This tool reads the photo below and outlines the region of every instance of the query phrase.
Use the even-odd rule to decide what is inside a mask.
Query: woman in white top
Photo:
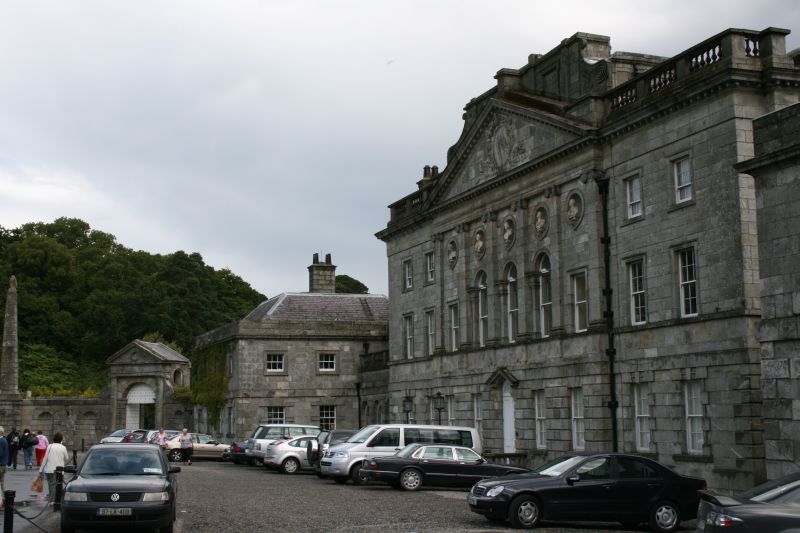
[[[57,432],[53,438],[53,443],[49,445],[42,462],[42,465],[39,471],[43,478],[45,478],[48,484],[48,495],[51,502],[55,497],[55,487],[56,483],[55,476],[55,471],[57,467],[64,467],[69,460],[69,454],[65,446],[60,443],[63,441],[63,433]]]

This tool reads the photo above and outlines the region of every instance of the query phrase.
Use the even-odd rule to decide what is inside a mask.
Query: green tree
[[[337,275],[335,278],[335,293],[356,294],[368,294],[369,290],[368,287],[358,280],[347,275]]]

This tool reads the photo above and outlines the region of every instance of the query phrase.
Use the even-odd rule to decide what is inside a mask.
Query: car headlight
[[[169,501],[170,496],[168,492],[156,492],[152,493],[144,493],[142,501],[146,502],[159,501]]]
[[[63,501],[69,501],[84,502],[88,501],[87,493],[83,492],[71,492],[69,491],[64,493]]]
[[[348,458],[349,456],[348,452],[344,451],[338,451],[333,454],[334,459],[335,458]]]
[[[486,496],[489,497],[495,497],[502,493],[504,489],[504,485],[498,485],[491,488],[486,492]]]

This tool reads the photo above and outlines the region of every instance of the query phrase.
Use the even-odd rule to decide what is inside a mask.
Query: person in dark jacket
[[[38,443],[38,439],[26,428],[20,438],[20,443],[23,450],[25,466],[26,469],[33,469],[33,462],[34,446]]]
[[[5,437],[4,427],[0,427],[0,509],[2,509],[4,505],[3,494],[4,489],[3,488],[5,472],[9,458],[9,452],[8,443]]]
[[[19,433],[16,428],[12,428],[12,430],[6,437],[9,447],[9,458],[7,466],[17,469],[17,461],[18,451],[20,447],[20,437]]]

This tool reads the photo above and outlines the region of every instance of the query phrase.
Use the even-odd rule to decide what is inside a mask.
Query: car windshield
[[[346,442],[351,443],[363,443],[367,441],[379,428],[379,426],[367,426],[359,431],[347,440]]]
[[[120,450],[105,449],[91,451],[87,456],[80,470],[81,475],[164,475],[163,469],[158,450],[147,449],[143,450]]]
[[[743,498],[749,499],[760,502],[769,502],[774,500],[787,492],[797,488],[800,484],[800,475],[796,474],[767,482],[750,489],[742,493]]]
[[[413,443],[415,444],[410,444],[406,446],[402,449],[395,454],[399,457],[408,458],[417,450],[421,447],[419,444]]]
[[[582,456],[563,456],[534,470],[532,473],[553,477],[556,477],[561,475],[575,466],[586,458]]]

